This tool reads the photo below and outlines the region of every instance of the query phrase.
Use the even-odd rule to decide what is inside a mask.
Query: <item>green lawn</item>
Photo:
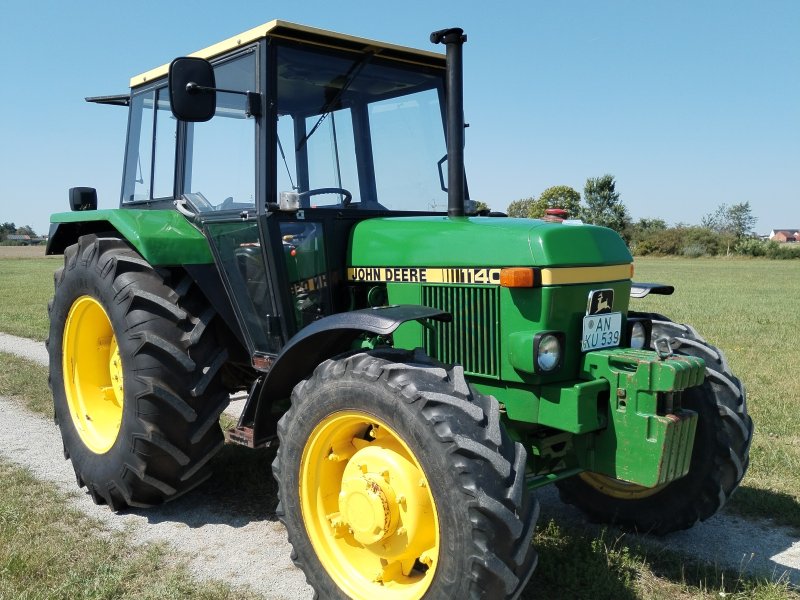
[[[225,600],[244,599],[253,600],[258,597],[246,590],[232,589],[221,582],[198,582],[191,577],[186,566],[186,557],[179,556],[163,545],[131,546],[122,533],[110,533],[98,522],[67,506],[68,498],[51,484],[37,480],[26,471],[0,458],[0,484],[3,490],[0,496],[0,600],[106,600],[125,599],[148,600]]]
[[[62,264],[63,258],[59,256],[44,258],[44,248],[0,247],[0,330],[6,333],[43,341],[48,335],[48,325],[47,304],[53,294],[53,272]]]

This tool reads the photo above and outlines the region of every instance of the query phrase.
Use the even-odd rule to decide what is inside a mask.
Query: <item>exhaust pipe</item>
[[[462,45],[468,40],[462,28],[451,28],[433,32],[430,37],[431,42],[435,44],[442,43],[446,44],[446,90],[447,100],[446,113],[448,169],[448,217],[461,217],[465,215],[464,209],[465,191],[464,146],[463,73]]]

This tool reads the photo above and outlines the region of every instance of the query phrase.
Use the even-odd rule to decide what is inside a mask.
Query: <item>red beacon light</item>
[[[549,208],[545,210],[545,214],[542,220],[550,222],[562,222],[569,218],[569,214],[567,210],[559,208]]]

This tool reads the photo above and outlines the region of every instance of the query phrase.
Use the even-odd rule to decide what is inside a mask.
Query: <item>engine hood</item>
[[[485,217],[451,218],[438,217],[399,217],[371,219],[358,223],[352,231],[348,262],[351,267],[389,266],[396,267],[493,267],[526,266],[546,267],[618,265],[632,262],[632,257],[626,245],[616,232],[606,228],[589,225],[567,225],[531,219]]]

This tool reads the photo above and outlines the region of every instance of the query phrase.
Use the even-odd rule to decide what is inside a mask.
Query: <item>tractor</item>
[[[47,254],[64,254],[49,309],[50,384],[66,457],[93,500],[114,510],[160,505],[193,489],[212,475],[214,454],[227,442],[255,448],[278,445],[271,473],[279,484],[278,516],[287,529],[295,563],[321,598],[393,599],[516,598],[527,585],[538,560],[532,541],[539,508],[535,489],[554,482],[563,498],[597,521],[656,535],[687,528],[720,510],[745,475],[753,427],[746,410],[745,391],[722,355],[693,329],[659,314],[629,311],[630,297],[673,293],[670,285],[633,282],[633,257],[617,232],[575,221],[518,219],[475,209],[464,170],[463,31],[455,27],[430,34],[444,53],[409,48],[275,20],[132,78],[129,93],[88,98],[89,102],[129,107],[120,208],[99,210],[94,187],[70,188],[70,211],[52,215]],[[248,396],[237,424],[223,433],[219,418],[235,392]]]

